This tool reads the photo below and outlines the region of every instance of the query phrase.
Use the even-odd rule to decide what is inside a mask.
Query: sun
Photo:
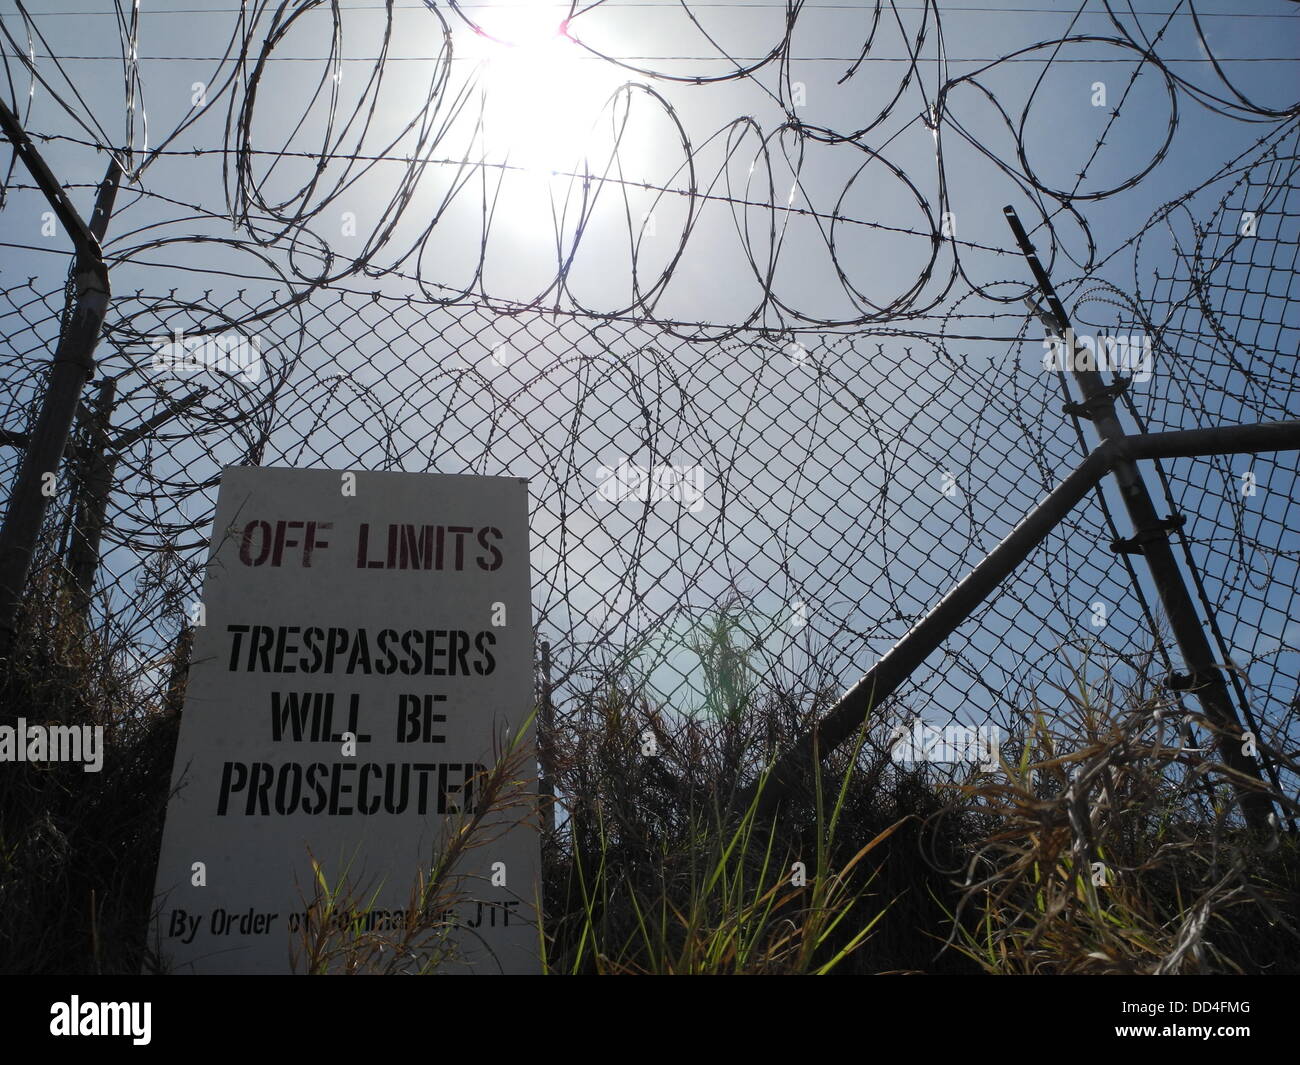
[[[600,59],[589,54],[569,37],[564,19],[569,5],[539,4],[511,8],[511,18],[500,33],[471,34],[464,50],[473,65],[474,86],[481,98],[483,144],[495,160],[540,178],[558,172],[580,171],[591,140],[593,126],[619,79]]]

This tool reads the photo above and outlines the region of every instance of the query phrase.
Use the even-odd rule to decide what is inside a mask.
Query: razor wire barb
[[[219,32],[167,55],[142,56],[141,12],[112,4],[113,31],[68,51],[58,15],[17,8],[0,20],[8,93],[27,132],[54,157],[110,153],[125,177],[106,252],[115,292],[29,583],[29,603],[71,590],[66,606],[134,675],[142,706],[172,689],[198,601],[218,471],[244,464],[516,475],[531,479],[535,626],[550,648],[547,687],[559,728],[612,682],[659,707],[731,719],[763,691],[822,709],[902,637],[1092,449],[1085,420],[1061,409],[1066,375],[1043,372],[1035,295],[996,209],[963,196],[961,176],[975,167],[1015,198],[1080,331],[1142,339],[1151,379],[1119,400],[1134,433],[1296,419],[1297,104],[1267,104],[1216,55],[1211,15],[1182,0],[1145,12],[1106,2],[1081,4],[1054,34],[973,59],[951,55],[951,12],[932,2],[869,5],[856,15],[857,42],[807,54],[817,3],[754,5],[744,41],[708,5],[673,7],[663,55],[634,57],[618,30],[637,25],[636,5],[560,5],[554,22],[568,61],[605,77],[580,153],[540,164],[490,147],[494,96],[511,88],[467,42],[523,51],[507,7],[309,2],[209,6]],[[1063,710],[1052,694],[1086,663],[1179,666],[1148,577],[1107,546],[1127,535],[1112,490],[1094,491],[877,711],[884,723],[1010,724],[1025,705]],[[1275,788],[1295,809],[1297,712],[1297,454],[1162,459],[1150,466],[1157,495],[1187,522],[1173,533],[1180,564]],[[65,286],[48,282],[39,244],[6,251],[35,274],[2,290],[0,474],[11,487],[66,314]],[[1052,77],[1080,62],[1107,63],[1110,95],[1067,183],[1039,166]],[[1168,162],[1189,107],[1248,136],[1186,188]],[[1125,111],[1164,104],[1155,135],[1119,177],[1106,149]],[[78,87],[76,63],[117,60],[124,106],[116,129]],[[146,76],[180,67],[192,102],[147,126]],[[1150,187],[1161,199],[1123,233],[1094,216]],[[809,110],[807,94],[867,92],[882,105],[848,122],[841,107]],[[744,87],[770,116],[714,119],[728,86]],[[545,251],[526,258],[514,210],[526,199]],[[4,211],[35,192],[13,164],[5,170]],[[1171,726],[1194,745],[1193,714],[1172,694]],[[632,130],[657,136],[650,160]],[[196,348],[218,358],[184,367]]]

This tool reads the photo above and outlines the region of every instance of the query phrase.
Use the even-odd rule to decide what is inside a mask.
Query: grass
[[[547,972],[615,974],[827,974],[862,946],[884,912],[871,912],[869,889],[873,876],[855,876],[859,864],[903,823],[899,822],[874,837],[843,864],[833,868],[830,857],[850,778],[845,776],[828,818],[819,803],[815,852],[809,856],[778,843],[777,825],[757,820],[762,787],[734,822],[715,810],[688,820],[688,837],[678,851],[663,851],[638,883],[610,864],[611,841],[602,821],[598,826],[599,858],[595,869],[585,869],[581,851],[575,848],[572,866],[581,899],[576,943],[562,963],[548,956],[543,959]],[[631,933],[619,934],[619,912],[632,914]],[[832,937],[852,919],[852,933],[840,944]]]
[[[371,974],[427,974],[464,959],[465,937],[474,934],[455,918],[456,911],[472,898],[472,887],[461,867],[471,852],[490,844],[506,832],[536,822],[536,811],[529,797],[527,765],[531,751],[523,740],[532,722],[531,716],[501,746],[491,768],[473,784],[479,800],[474,809],[451,817],[428,866],[418,869],[400,917],[387,926],[374,927],[364,918],[375,910],[384,886],[381,882],[358,885],[349,864],[332,880],[322,862],[309,855],[313,876],[311,897],[302,899],[306,920],[291,951],[291,970],[314,975]]]
[[[165,711],[165,694],[153,712],[142,712],[128,673],[101,635],[67,619],[77,617],[68,592],[38,571],[36,603],[29,599],[19,620],[17,652],[0,678],[0,723],[11,724],[21,715],[30,723],[90,724],[104,727],[104,764],[99,773],[88,773],[74,763],[6,763],[0,767],[0,967],[10,973],[138,971],[143,959],[154,873],[177,733],[177,717]]]
[[[1003,765],[1000,778],[961,789],[960,804],[972,804],[996,826],[971,857],[961,904],[953,914],[953,944],[986,972],[999,974],[1295,972],[1300,965],[1300,884],[1296,837],[1282,834],[1261,843],[1235,821],[1235,794],[1223,769],[1199,752],[1169,741],[1169,698],[1141,679],[1125,685],[1109,674],[1090,684],[1080,669],[1064,694],[1072,711],[1051,724],[1042,711],[1026,714],[1026,741],[1017,765]]]

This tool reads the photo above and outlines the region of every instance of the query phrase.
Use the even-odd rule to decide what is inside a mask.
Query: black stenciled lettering
[[[362,674],[368,675],[371,673],[371,666],[368,642],[365,629],[357,629],[346,669],[348,675],[354,674],[360,665]]]
[[[400,814],[405,812],[409,801],[410,765],[405,763],[400,766],[400,775],[394,772],[394,766],[390,763],[385,774],[384,791],[384,810],[390,814]],[[394,792],[394,781],[400,782],[400,791],[396,796]],[[423,803],[419,812],[423,812]]]
[[[287,762],[277,766],[267,762],[226,762],[223,767],[217,806],[218,817],[240,812],[245,816],[291,815],[368,816],[405,814],[411,807],[414,790],[414,812],[420,815],[472,812],[487,768],[477,763],[390,762],[386,763],[309,763]],[[244,801],[236,805],[232,800],[242,796]],[[415,786],[412,790],[412,772],[415,776]]]
[[[365,815],[372,815],[376,813],[381,801],[380,795],[369,796],[369,778],[372,772],[382,775],[381,767],[374,763],[365,763],[360,768],[358,776],[356,808],[358,812]]]
[[[285,674],[353,674],[389,676],[487,676],[495,671],[496,661],[493,650],[498,644],[498,634],[490,630],[380,629],[287,625],[281,626],[234,624],[226,626],[231,639],[228,670]]]
[[[301,521],[289,521],[279,520],[276,524],[274,548],[272,555],[272,565],[277,567],[283,564],[284,551],[288,547],[296,547],[300,545],[300,541],[287,535],[289,530],[305,528],[305,523]]]
[[[331,781],[330,800],[330,814],[342,816],[351,815],[353,811],[353,807],[350,803],[344,807],[341,800],[353,793],[353,785],[349,783],[344,785],[343,778],[346,773],[355,773],[358,767],[353,763],[343,764],[334,763]]]
[[[232,762],[224,762],[218,801],[217,816],[226,816],[229,806],[229,800],[232,795],[243,789],[247,782],[248,768],[244,763]]]
[[[302,563],[305,568],[311,568],[314,551],[318,548],[322,549],[330,547],[329,542],[317,536],[318,531],[332,530],[333,522],[322,522],[308,521],[306,528],[306,535],[303,550]]]
[[[272,701],[272,740],[280,743],[287,732],[293,742],[302,742],[306,735],[309,716],[309,708],[312,697],[311,693],[288,692],[283,694],[277,691],[271,693]]]
[[[269,556],[272,545],[272,537],[270,524],[263,520],[254,520],[246,524],[242,534],[239,553],[240,560],[246,565],[257,566],[264,564]],[[260,549],[254,557],[252,548],[255,534],[260,537]]]
[[[306,768],[306,784],[315,794],[315,803],[309,808],[304,799],[303,806],[303,812],[310,815],[318,814],[325,809],[327,798],[324,784],[319,778],[328,771],[329,767],[323,763],[313,763]]]
[[[470,647],[470,639],[468,633],[461,630],[456,630],[449,634],[450,647],[449,652],[449,675],[469,675],[470,669],[466,658]],[[450,660],[453,655],[456,665],[452,665]],[[459,673],[455,666],[459,665]]]
[[[426,630],[425,649],[426,659],[424,672],[428,675],[435,675],[439,676],[446,675],[446,666],[435,666],[434,663],[437,658],[446,658],[448,654],[447,647],[439,647],[439,639],[447,636],[446,630]]]
[[[280,626],[277,633],[275,659],[275,672],[296,672],[296,667],[290,663],[286,665],[285,656],[297,654],[298,650],[297,643],[290,645],[288,641],[288,637],[300,633],[300,628],[296,626]]]
[[[227,631],[232,634],[232,641],[229,671],[238,671],[239,652],[243,634],[249,633],[250,625],[227,625]]]
[[[348,647],[348,630],[337,627],[330,627],[328,634],[328,642],[326,656],[325,673],[333,673],[333,663],[336,656],[342,654]]]
[[[473,528],[465,526],[448,526],[446,531],[455,534],[455,570],[459,572],[464,568],[464,535],[473,533]]]
[[[377,650],[384,657],[375,663],[375,673],[382,675],[389,675],[397,671],[397,656],[391,644],[399,642],[398,633],[392,629],[384,629],[379,632],[377,638]]]
[[[477,539],[480,546],[491,554],[486,560],[482,555],[477,559],[477,563],[482,570],[491,571],[498,569],[503,563],[502,553],[496,545],[488,542],[487,537],[491,536],[498,540],[502,540],[502,532],[498,529],[490,526],[482,528],[478,531]]]
[[[312,655],[310,668],[307,664],[307,659],[303,658],[299,660],[299,670],[303,672],[314,673],[319,671],[323,662],[323,652],[319,644],[325,637],[324,631],[316,627],[308,627],[303,632],[303,650]]]
[[[434,561],[434,526],[426,524],[418,527],[414,525],[406,524],[401,526],[401,548],[399,560],[401,569],[431,569]]]
[[[283,815],[295,812],[300,802],[303,773],[302,766],[297,763],[288,763],[281,767],[276,785],[275,798],[275,808],[277,813]]]
[[[421,671],[422,665],[422,655],[411,646],[412,641],[423,641],[423,633],[419,630],[408,630],[401,635],[401,645],[408,658],[401,663],[401,672],[405,675],[413,675]]]
[[[485,676],[490,675],[495,669],[495,659],[490,648],[496,645],[496,635],[489,630],[484,630],[477,633],[475,640],[475,648],[479,654],[480,658],[475,664],[475,670],[478,675]]]
[[[257,762],[251,766],[246,814],[253,815],[255,806],[260,808],[259,813],[264,814],[270,814],[270,809],[268,793],[274,781],[274,772],[272,767],[269,763]]]
[[[253,657],[255,653],[263,671],[271,672],[270,655],[275,639],[275,630],[268,626],[254,626],[253,636],[256,641],[255,647],[250,644],[250,671],[254,670]]]

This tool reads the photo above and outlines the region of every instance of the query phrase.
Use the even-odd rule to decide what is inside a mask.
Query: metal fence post
[[[109,378],[100,383],[93,409],[82,407],[84,432],[75,460],[79,488],[67,560],[77,612],[85,616],[89,610],[99,559],[108,499],[111,492],[115,465],[108,454],[110,421],[115,400],[116,382]]]
[[[1169,686],[1196,694],[1208,720],[1215,726],[1219,753],[1232,775],[1244,816],[1252,829],[1266,836],[1276,830],[1276,817],[1257,761],[1244,751],[1241,725],[1169,542],[1168,534],[1180,517],[1159,518],[1136,462],[1121,458],[1112,470],[1134,529],[1132,538],[1110,545],[1113,551],[1140,554],[1145,560],[1188,671],[1185,676],[1170,676]],[[1107,385],[1096,368],[1076,366],[1075,352],[1069,351],[1070,370],[1084,398],[1067,409],[1091,421],[1103,443],[1122,443],[1127,435],[1115,412],[1114,398],[1128,383],[1117,374],[1116,384]],[[1014,209],[1008,205],[1003,211],[1049,308],[1062,341],[1072,334],[1068,316]]]
[[[556,824],[555,796],[554,715],[551,651],[549,640],[540,640],[541,671],[540,710],[538,726],[538,751],[541,774],[540,793],[548,800],[544,816],[549,822],[550,827],[553,832]]]
[[[113,206],[121,174],[116,158],[110,164],[105,179],[99,188],[91,226],[87,227],[5,103],[0,99],[0,124],[74,241],[77,250],[74,268],[75,304],[56,348],[45,393],[17,478],[13,486],[0,535],[0,660],[10,657],[16,617],[49,500],[49,477],[55,475],[63,456],[84,385],[93,374],[93,354],[110,298],[108,274],[99,246]]]

